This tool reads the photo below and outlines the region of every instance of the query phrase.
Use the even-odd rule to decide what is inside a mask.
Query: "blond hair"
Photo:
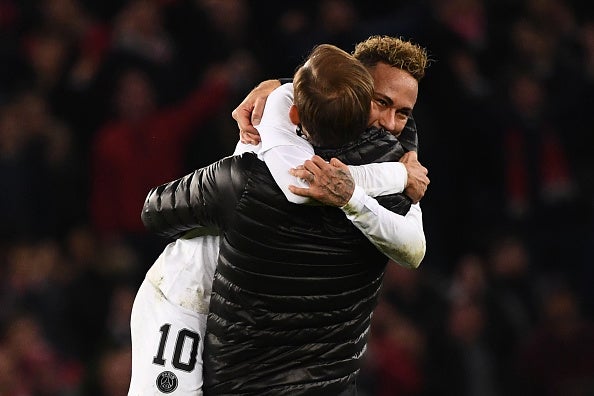
[[[367,67],[372,67],[381,62],[408,72],[419,82],[424,76],[426,68],[429,66],[430,61],[426,49],[410,41],[395,37],[375,35],[356,45],[353,55]]]

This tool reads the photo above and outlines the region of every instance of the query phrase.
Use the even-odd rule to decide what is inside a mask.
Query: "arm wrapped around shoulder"
[[[395,262],[407,268],[417,268],[424,257],[426,250],[426,243],[422,221],[422,214],[419,204],[411,204],[410,198],[403,194],[395,194],[374,198],[370,197],[363,192],[361,188],[356,187],[354,194],[348,204],[342,207],[347,217],[382,253]]]

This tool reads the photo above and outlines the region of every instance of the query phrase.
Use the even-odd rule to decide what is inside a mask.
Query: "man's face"
[[[370,117],[370,126],[382,127],[397,136],[401,133],[408,119],[411,114],[417,99],[418,91],[418,83],[414,77],[404,70],[390,66],[384,63],[379,63],[369,70],[374,80],[374,86],[375,90]]]

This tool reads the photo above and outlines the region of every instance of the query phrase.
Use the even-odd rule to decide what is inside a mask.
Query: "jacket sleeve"
[[[398,139],[406,151],[413,151],[418,152],[419,148],[418,135],[416,123],[413,117],[410,116],[402,132],[398,137]]]
[[[176,238],[189,231],[202,227],[206,227],[211,230],[223,228],[231,215],[244,186],[244,176],[249,168],[249,162],[245,160],[254,155],[247,153],[242,156],[235,156],[227,157],[208,166],[194,171],[186,176],[151,189],[146,198],[141,215],[142,222],[149,231],[165,237]],[[242,161],[246,167],[242,168]]]
[[[379,197],[375,199],[365,194],[360,188],[356,187],[353,197],[342,209],[350,220],[384,255],[403,266],[410,268],[417,268],[424,257],[426,250],[426,243],[422,221],[422,214],[419,204],[411,205],[411,200],[405,194],[397,194]]]

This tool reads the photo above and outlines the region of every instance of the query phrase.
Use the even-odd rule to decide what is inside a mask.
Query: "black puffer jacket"
[[[220,254],[214,281],[204,351],[205,395],[337,395],[353,384],[360,368],[372,312],[376,302],[387,260],[347,219],[341,210],[333,207],[290,204],[274,181],[265,164],[250,153],[241,156],[229,157],[168,184],[153,189],[148,196],[142,216],[145,225],[151,230],[166,236],[175,236],[199,225],[219,227],[221,234]],[[366,132],[358,142],[340,150],[317,150],[318,154],[328,158],[335,156],[349,164],[358,164],[398,160],[404,152],[399,142],[386,132],[374,129]],[[382,205],[402,215],[409,210],[411,201],[401,194],[378,198]]]

